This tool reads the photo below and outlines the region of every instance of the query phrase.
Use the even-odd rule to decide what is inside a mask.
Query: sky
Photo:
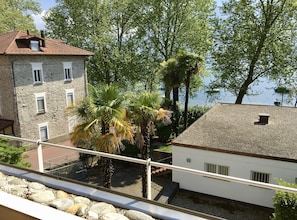
[[[35,1],[40,3],[41,5],[41,10],[42,10],[41,14],[33,15],[32,14],[34,21],[34,22],[38,30],[43,30],[45,25],[44,20],[43,22],[42,17],[45,13],[47,11],[52,7],[55,6],[56,2],[55,0],[35,0]]]

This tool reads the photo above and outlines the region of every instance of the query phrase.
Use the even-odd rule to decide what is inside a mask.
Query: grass
[[[170,145],[160,145],[162,146],[158,146],[153,149],[157,150],[155,149],[165,152],[172,153],[172,146]]]

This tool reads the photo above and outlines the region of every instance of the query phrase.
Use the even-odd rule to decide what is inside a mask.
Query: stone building
[[[40,36],[34,35],[21,31],[13,31],[0,35],[0,133],[5,134],[13,134],[16,136],[29,139],[51,140],[53,142],[58,142],[66,139],[76,123],[76,119],[72,117],[68,117],[65,113],[66,108],[80,99],[86,96],[86,86],[87,82],[86,73],[86,60],[94,53],[68,45],[61,40],[45,38],[42,31]]]

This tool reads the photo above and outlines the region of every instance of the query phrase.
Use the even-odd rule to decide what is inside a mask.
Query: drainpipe
[[[13,60],[9,63],[11,63],[11,72],[13,84],[13,90],[14,102],[13,104],[15,109],[14,110],[15,119],[14,117],[14,124],[17,126],[13,126],[13,134],[17,136],[21,137],[21,134],[19,120],[18,105],[16,91],[15,73],[14,70],[14,60]],[[17,131],[14,130],[16,129]]]
[[[84,62],[84,80],[85,92],[85,96],[88,97],[88,88],[87,83],[88,85],[87,74],[87,59],[85,59]]]

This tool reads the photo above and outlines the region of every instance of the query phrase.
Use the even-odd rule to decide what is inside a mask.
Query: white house
[[[291,183],[295,183],[297,179],[297,137],[296,133],[297,123],[297,108],[272,106],[224,104],[221,103],[216,105],[194,123],[174,140],[172,144],[173,165],[179,166],[247,179],[252,180],[275,184],[278,178]],[[180,188],[193,191],[267,207],[273,207],[273,196],[276,191],[206,177],[194,175],[177,171],[173,171],[173,181],[180,183]]]

